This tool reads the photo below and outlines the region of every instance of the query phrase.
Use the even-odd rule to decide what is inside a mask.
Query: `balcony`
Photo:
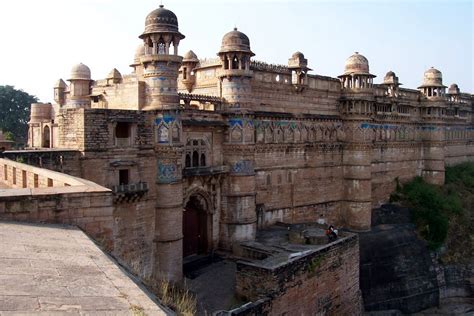
[[[222,165],[220,166],[196,167],[192,167],[183,169],[183,177],[202,176],[210,176],[219,174],[228,173],[229,169],[227,165]]]
[[[117,185],[112,187],[112,191],[114,195],[114,203],[128,202],[128,203],[136,201],[143,197],[148,190],[148,186],[146,182],[137,182],[139,183]]]

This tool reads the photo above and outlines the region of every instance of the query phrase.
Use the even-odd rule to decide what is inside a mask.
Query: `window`
[[[131,144],[131,133],[132,129],[131,127],[131,123],[125,122],[117,122],[115,128],[115,145],[123,147],[132,145]]]
[[[208,151],[208,146],[205,140],[201,139],[192,139],[188,141],[186,146],[185,163],[186,168],[206,167],[208,163],[207,159]]]
[[[129,183],[129,170],[127,169],[122,169],[120,170],[119,171],[119,185],[128,185]]]

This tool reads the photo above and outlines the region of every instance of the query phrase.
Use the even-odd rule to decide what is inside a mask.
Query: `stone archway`
[[[51,147],[50,138],[50,130],[49,126],[45,125],[43,130],[42,147],[45,148],[49,148]]]
[[[212,214],[210,211],[210,204],[203,194],[195,192],[187,196],[189,197],[185,201],[182,227],[183,231],[183,257],[189,257],[195,255],[205,255],[212,249]]]

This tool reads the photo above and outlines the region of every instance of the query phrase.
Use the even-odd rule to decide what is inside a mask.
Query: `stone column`
[[[165,146],[155,149],[157,158],[156,167],[157,172],[156,181],[156,198],[155,219],[154,256],[153,277],[155,281],[166,280],[176,283],[182,282],[183,276],[182,269],[183,247],[182,243],[183,237],[182,227],[183,215],[183,193],[181,169],[181,162],[182,148],[175,146]]]
[[[423,140],[423,161],[424,161],[422,173],[422,177],[429,183],[440,185],[444,184],[445,178],[445,147],[443,127],[441,126],[430,126],[424,131]]]
[[[230,138],[230,142],[224,146],[224,159],[229,168],[229,174],[226,180],[227,184],[224,194],[223,212],[221,220],[222,225],[221,230],[221,247],[230,250],[236,243],[255,239],[257,226],[256,203],[256,189],[254,165],[254,145],[248,144],[233,144]],[[243,124],[245,129],[245,122],[239,123],[236,119],[232,119],[230,123],[232,129],[232,124]]]
[[[365,140],[364,134],[364,130],[362,122],[355,121],[346,123],[346,127],[350,127],[352,133],[347,133],[346,138],[346,144],[344,145],[343,162],[344,186],[345,203],[343,203],[342,208],[343,220],[348,228],[358,231],[370,230],[371,224],[372,197],[371,192],[371,156],[372,146],[370,142]]]

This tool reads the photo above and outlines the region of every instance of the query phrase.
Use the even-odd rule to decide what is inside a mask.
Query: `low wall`
[[[96,240],[102,243],[111,250],[112,246],[113,224],[113,215],[114,209],[112,192],[108,189],[89,181],[67,175],[61,173],[24,164],[5,159],[0,159],[0,181],[11,189],[0,190],[0,220],[25,221],[34,222],[57,223],[76,225],[82,229]]]
[[[313,315],[317,314],[326,315],[360,315],[362,310],[361,297],[359,286],[359,256],[358,237],[352,234],[348,237],[343,238],[307,255],[273,267],[262,266],[252,263],[238,262],[236,275],[237,293],[241,298],[254,302],[234,311],[230,311],[231,315]]]

